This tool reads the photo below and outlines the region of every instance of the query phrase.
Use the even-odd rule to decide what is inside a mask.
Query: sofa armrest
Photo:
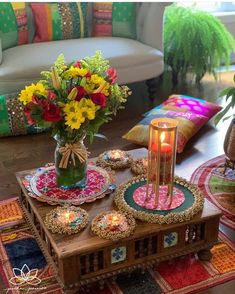
[[[145,2],[139,4],[137,15],[137,40],[143,43],[159,50],[163,52],[163,21],[164,11],[165,7],[171,4],[170,2]]]

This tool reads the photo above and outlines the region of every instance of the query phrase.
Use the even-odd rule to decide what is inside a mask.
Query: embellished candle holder
[[[64,206],[62,207],[58,207],[52,210],[46,215],[45,222],[46,227],[54,233],[64,234],[68,234],[68,235],[76,233],[80,231],[86,227],[88,223],[89,219],[88,213],[85,210],[78,207],[72,206]]]
[[[135,219],[131,216],[122,213],[118,211],[113,210],[111,211],[103,212],[99,214],[93,219],[91,227],[91,230],[97,235],[101,238],[108,239],[115,241],[123,238],[128,237],[134,232],[136,224]]]
[[[139,158],[141,159],[133,160],[133,161],[131,165],[131,170],[134,174],[139,175],[143,174],[147,174],[148,160],[148,158]]]
[[[112,169],[121,169],[130,167],[130,166],[132,162],[132,157],[126,152],[121,150],[115,149],[116,150],[112,150],[106,151],[99,155],[99,156],[96,163],[97,165],[105,168],[109,167]]]
[[[168,118],[158,118],[152,120],[150,124],[149,133],[148,161],[147,183],[146,200],[147,204],[153,197],[155,206],[156,208],[159,203],[159,198],[162,202],[162,193],[165,193],[163,201],[168,203],[170,207],[172,202],[173,190],[174,175],[176,152],[177,126],[178,124],[176,120]],[[167,189],[161,189],[164,185]]]

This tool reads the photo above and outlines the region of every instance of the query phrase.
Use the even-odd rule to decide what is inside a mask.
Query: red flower
[[[91,98],[92,101],[97,105],[102,106],[100,107],[105,107],[106,105],[106,96],[102,93],[92,93],[94,94],[90,94]]]
[[[44,99],[41,99],[35,96],[33,96],[32,99],[32,103],[43,108],[47,107],[48,103],[49,103],[48,100]]]
[[[89,72],[84,76],[88,79],[92,78],[91,77],[91,73]]]
[[[53,103],[49,103],[44,109],[44,111],[42,115],[42,119],[44,119],[46,121],[53,122],[57,122],[62,120],[63,118],[61,116],[61,112],[60,108],[59,108],[55,105]]]
[[[81,63],[82,62],[78,61],[72,66],[80,68],[81,67]]]
[[[85,89],[81,86],[77,86],[76,89],[77,87],[77,95],[75,99],[76,101],[80,101],[85,95],[86,93]]]
[[[110,67],[107,72],[108,77],[111,84],[112,84],[116,81],[117,77],[117,72],[114,68]]]
[[[53,91],[49,90],[47,95],[50,100],[53,100],[57,98],[57,96]]]
[[[31,116],[32,108],[33,104],[31,103],[24,108],[25,115],[27,119],[28,124],[33,125],[37,124],[36,123],[36,122]]]

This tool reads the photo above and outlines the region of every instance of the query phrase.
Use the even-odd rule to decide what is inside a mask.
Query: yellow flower
[[[63,109],[63,111],[67,114],[74,113],[78,111],[79,107],[79,102],[77,101],[71,101],[67,103],[66,103]]]
[[[96,74],[92,74],[94,75],[91,75],[90,82],[91,83],[100,85],[101,84],[105,82],[105,80],[103,78]]]
[[[46,96],[47,92],[47,91],[43,84],[42,83],[38,83],[35,85],[33,84],[34,91],[34,95],[35,93],[43,96]]]
[[[71,79],[71,78],[80,77],[78,76],[84,77],[88,72],[88,70],[84,68],[80,68],[71,66],[65,73],[65,77]]]
[[[84,98],[82,98],[79,102],[79,107],[82,114],[82,116],[86,117],[90,120],[94,119],[95,117],[95,113],[97,109],[96,105],[92,102],[92,100]]]
[[[95,87],[95,85],[93,84],[87,83],[84,87],[85,91],[88,93],[93,93],[93,91]]]
[[[87,119],[92,120],[95,118],[95,113],[94,109],[92,109],[88,107],[81,107],[79,111],[80,111],[83,118],[85,121],[85,118],[89,118]]]
[[[81,125],[82,121],[82,117],[80,113],[76,112],[77,113],[74,112],[70,113],[65,117],[65,124],[69,126],[72,129],[79,129]]]
[[[21,91],[19,98],[20,101],[25,105],[31,102],[32,100],[33,95],[37,94],[39,95],[46,96],[47,92],[47,91],[43,84],[41,83],[37,83],[36,85],[34,84],[29,85],[31,86],[26,86],[24,90]]]
[[[25,105],[31,102],[32,100],[33,92],[30,92],[25,89],[21,91],[19,98],[20,102],[21,102]]]

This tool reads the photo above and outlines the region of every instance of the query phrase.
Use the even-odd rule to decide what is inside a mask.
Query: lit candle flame
[[[69,211],[68,213],[67,211],[64,216],[65,216],[65,219],[69,219],[70,215]]]
[[[160,140],[162,144],[163,143],[165,139],[166,135],[165,136],[165,132],[162,132],[160,136]]]

